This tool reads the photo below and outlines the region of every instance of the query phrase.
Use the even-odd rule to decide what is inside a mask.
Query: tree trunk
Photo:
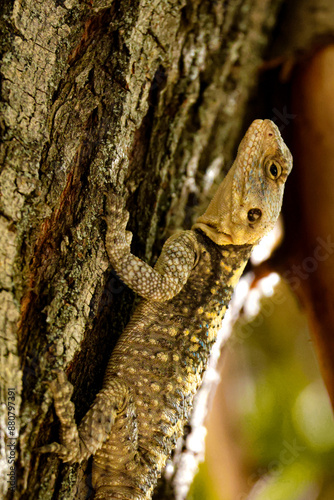
[[[15,402],[15,433],[5,436],[9,406],[2,406],[1,431],[2,471],[0,493],[12,499],[84,499],[94,495],[90,483],[90,462],[73,466],[63,465],[54,455],[40,456],[34,449],[58,438],[58,426],[45,383],[54,377],[52,369],[64,368],[75,388],[74,398],[78,422],[88,409],[100,387],[108,358],[130,314],[134,297],[117,279],[109,265],[104,247],[104,193],[113,190],[124,194],[131,217],[128,228],[134,233],[133,253],[153,263],[165,239],[174,228],[191,226],[195,205],[206,196],[213,179],[227,169],[243,123],[246,103],[256,80],[257,71],[280,5],[280,0],[181,1],[113,1],[77,2],[73,0],[5,1],[2,16],[2,147],[0,236],[2,240],[1,293],[1,365],[2,403]],[[16,449],[17,460],[11,471],[9,461],[8,441]],[[167,498],[174,498],[173,484],[166,482]]]

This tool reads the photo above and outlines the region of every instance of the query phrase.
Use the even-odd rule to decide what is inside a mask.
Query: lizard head
[[[281,209],[285,183],[292,167],[292,155],[282,139],[278,128],[271,120],[256,120],[251,124],[239,146],[236,158],[231,168],[218,189],[207,210],[197,221],[192,228],[200,228],[211,240],[220,245],[233,244],[237,245],[250,244],[255,244],[268,232],[274,227]]]

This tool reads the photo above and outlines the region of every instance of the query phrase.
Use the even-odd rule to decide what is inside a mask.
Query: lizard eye
[[[282,172],[282,170],[279,164],[273,162],[269,162],[267,166],[267,173],[268,177],[274,180],[278,179],[280,176]]]

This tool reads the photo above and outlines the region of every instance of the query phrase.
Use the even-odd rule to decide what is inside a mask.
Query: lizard
[[[50,385],[56,412],[60,422],[60,443],[52,443],[39,449],[41,453],[54,452],[66,463],[81,462],[93,455],[92,479],[96,500],[149,500],[162,470],[189,418],[194,397],[201,383],[216,336],[235,286],[245,267],[253,248],[266,233],[272,229],[280,213],[285,183],[292,167],[292,155],[282,139],[278,128],[271,120],[258,120],[251,124],[239,146],[235,161],[222,182],[204,214],[199,217],[191,229],[174,234],[165,243],[156,264],[153,268],[131,253],[132,233],[126,229],[129,215],[125,208],[124,198],[114,193],[107,197],[107,226],[105,245],[111,264],[122,281],[141,296],[141,300],[120,337],[108,363],[102,388],[78,427],[74,420],[74,405],[71,401],[73,389],[64,372],[60,371]]]

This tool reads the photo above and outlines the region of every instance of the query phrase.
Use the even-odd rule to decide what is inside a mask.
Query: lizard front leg
[[[73,391],[73,387],[68,381],[64,372],[58,372],[55,380],[51,382],[50,387],[54,400],[55,409],[61,425],[60,432],[60,438],[61,444],[56,442],[49,444],[38,449],[39,453],[49,453],[54,452],[66,463],[80,462],[88,458],[101,448],[110,435],[111,429],[115,421],[119,415],[123,414],[125,409],[131,404],[131,399],[130,392],[126,384],[117,379],[110,381],[108,389],[100,391],[90,409],[85,416],[78,427],[74,418],[74,404],[70,401]]]
[[[146,299],[157,301],[165,301],[170,299],[180,291],[186,282],[190,273],[196,262],[197,254],[196,241],[191,231],[184,231],[174,235],[167,240],[155,267],[153,268],[131,253],[130,248],[132,237],[132,233],[126,230],[129,215],[124,206],[124,199],[113,193],[107,200],[107,230],[105,244],[110,261],[120,278],[134,291]]]

